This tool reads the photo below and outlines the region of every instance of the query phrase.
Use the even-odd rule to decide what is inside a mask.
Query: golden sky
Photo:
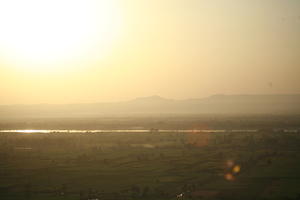
[[[300,93],[300,1],[293,0],[137,0],[12,0],[8,1],[0,1],[0,104],[69,103],[116,101],[126,100],[142,96],[159,95],[169,98],[179,99],[203,97],[216,94]]]

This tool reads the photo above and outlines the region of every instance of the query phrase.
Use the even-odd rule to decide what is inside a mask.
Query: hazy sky
[[[84,0],[62,1],[49,1],[23,0],[23,5],[18,5],[22,1],[14,0],[13,4],[0,3],[2,11],[0,25],[0,104],[11,104],[95,102],[126,100],[141,96],[160,95],[167,98],[181,99],[203,97],[214,94],[300,93],[300,0],[150,0],[114,0],[101,1],[100,5],[93,6],[86,4]]]

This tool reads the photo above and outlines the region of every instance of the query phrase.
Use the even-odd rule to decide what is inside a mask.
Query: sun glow
[[[106,53],[116,39],[120,32],[121,26],[120,7],[115,0],[25,0],[0,1],[0,24],[1,28],[0,35],[0,52],[8,61],[18,65],[35,67],[48,66],[52,67],[59,66],[58,64],[86,59],[96,59]]]

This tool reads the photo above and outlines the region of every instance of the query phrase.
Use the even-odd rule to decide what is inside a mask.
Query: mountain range
[[[130,115],[150,115],[173,114],[300,114],[300,94],[274,95],[215,95],[205,98],[180,100],[168,99],[157,96],[141,97],[128,101],[109,103],[70,104],[47,104],[25,105],[0,105],[0,118],[13,117],[88,117]]]

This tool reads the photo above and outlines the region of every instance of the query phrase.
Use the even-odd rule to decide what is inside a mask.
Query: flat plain
[[[92,199],[150,199],[258,199],[300,199],[300,129],[299,116],[194,116],[165,117],[138,118],[134,117],[128,118],[92,119],[39,120],[6,122],[1,124],[2,129],[39,129],[43,128],[64,129],[76,129],[81,128],[82,132],[72,133],[0,133],[0,197],[5,200],[16,199],[46,200],[73,199],[83,200]],[[88,131],[87,126],[91,129],[150,129],[145,133],[123,132],[113,133],[96,133]],[[178,130],[206,130],[198,132],[182,132]],[[211,132],[207,130],[226,130],[223,132]],[[167,129],[171,131],[160,133],[160,129]]]

